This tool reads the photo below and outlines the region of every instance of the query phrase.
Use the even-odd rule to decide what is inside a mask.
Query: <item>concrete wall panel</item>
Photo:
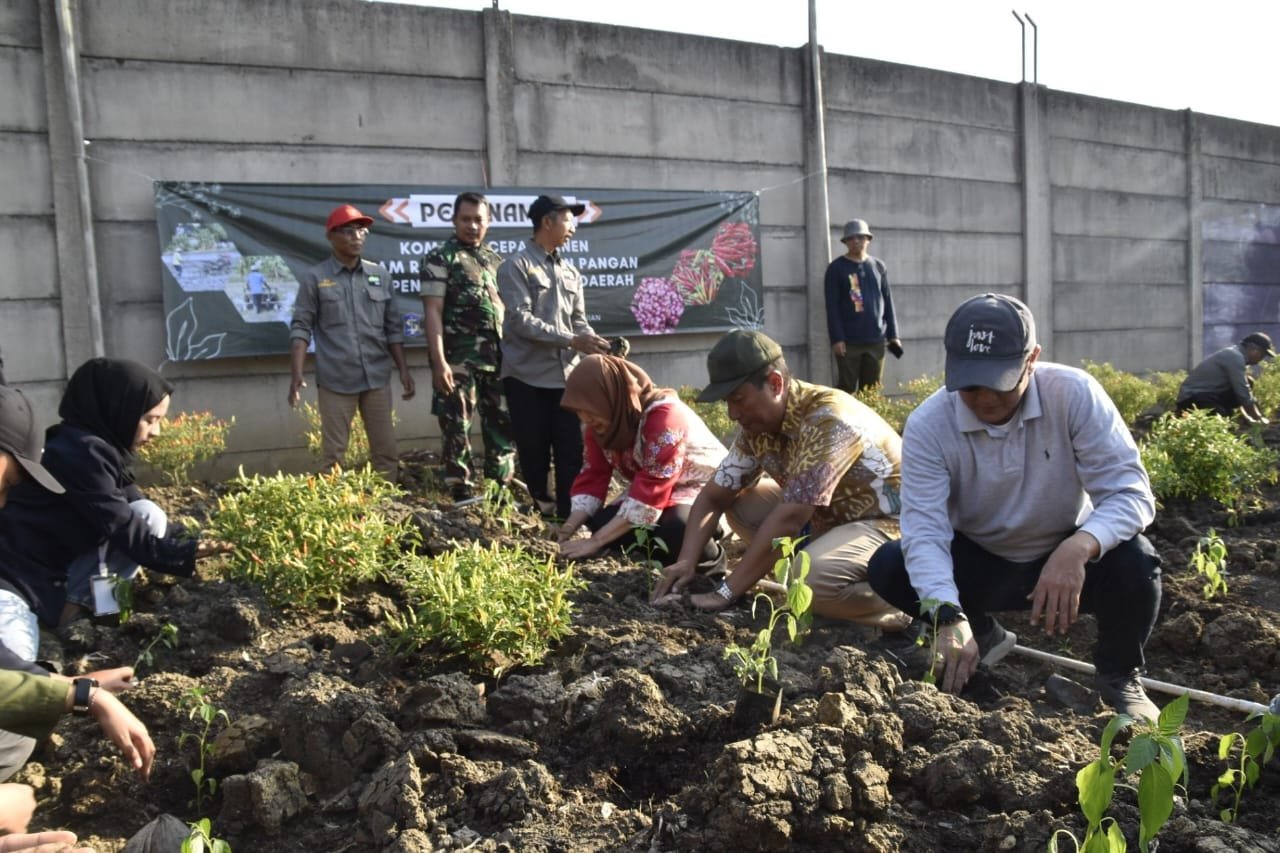
[[[907,120],[829,111],[827,118],[828,164],[830,169],[854,169],[895,174],[907,174],[1013,183],[1017,180],[1017,138],[1009,132],[927,121]]]
[[[953,125],[1014,131],[1017,124],[1015,87],[1007,83],[883,61],[829,54],[824,56],[824,95],[829,111],[851,111],[868,115],[924,119]]]
[[[160,302],[162,291],[162,275],[159,239],[154,222],[138,221],[130,222],[100,221],[95,228],[99,277],[104,284],[103,291],[109,300],[108,306],[120,303],[147,302]],[[130,247],[130,251],[119,251],[124,246]]]
[[[91,149],[97,161],[89,163],[95,217],[101,219],[154,221],[154,196],[152,182],[160,178],[198,181],[302,183],[361,182],[371,183],[440,184],[467,183],[484,185],[484,164],[480,156],[472,152],[423,152],[415,149],[276,146],[195,145],[160,143],[113,142],[96,142]]]
[[[45,217],[0,217],[0,258],[4,258],[7,268],[4,274],[3,292],[5,299],[54,299],[58,296],[57,272],[52,261],[56,256],[52,219]]]
[[[284,68],[463,77],[483,77],[483,37],[479,13],[354,0],[220,0],[212,5],[206,0],[81,0],[84,53],[90,56]]]
[[[1137,333],[1140,337],[1154,331],[1187,328],[1189,315],[1184,284],[1100,283],[1096,284],[1061,286],[1055,289],[1054,306],[1056,333],[1084,331]],[[1101,338],[1095,345],[1096,351],[1105,352],[1111,345],[1110,336]],[[1106,357],[1092,356],[1099,361]]]
[[[1095,141],[1181,153],[1185,152],[1185,113],[1065,92],[1045,90],[1047,95],[1047,126],[1050,137]]]
[[[8,382],[25,386],[26,382],[61,378],[65,375],[61,333],[62,325],[59,305],[56,301],[6,299],[0,302],[0,341],[4,342],[5,377]]]
[[[9,84],[0,87],[0,131],[44,131],[47,127],[47,110],[45,97],[43,60],[37,49],[0,47],[0,80],[9,80]]]
[[[1185,290],[1187,277],[1187,261],[1185,244],[1171,240],[1143,240],[1112,238],[1064,237],[1054,241],[1053,278],[1056,283],[1113,284],[1120,282],[1131,284],[1164,284],[1179,283]]]
[[[1272,204],[1280,203],[1280,161],[1264,162],[1206,156],[1202,158],[1203,192],[1207,198],[1247,201],[1270,198]]]
[[[928,285],[941,286],[960,285],[980,287],[1004,292],[1008,286],[1022,287],[1023,267],[1021,239],[1015,235],[953,233],[942,231],[904,231],[881,229],[872,221],[872,229],[876,236],[871,247],[872,254],[885,260],[889,270],[890,281],[896,292],[904,286]]]
[[[1060,188],[1055,190],[1052,203],[1052,220],[1055,237],[1074,236],[1095,236],[1126,237],[1165,240],[1186,240],[1188,215],[1185,200],[1109,192]]]
[[[1016,185],[1009,184],[918,176],[891,175],[866,172],[833,172],[829,180],[829,195],[832,205],[847,208],[851,199],[859,210],[880,212],[873,215],[873,228],[950,231],[959,230],[968,233],[1020,234],[1021,230],[1021,193]]]
[[[575,154],[586,149],[598,155],[686,158],[708,161],[799,165],[803,162],[803,141],[799,110],[793,107],[645,93],[570,88],[565,86],[517,84],[515,94],[519,147],[545,153]]]
[[[513,27],[516,76],[522,81],[676,95],[693,95],[716,99],[799,106],[802,99],[803,67],[798,50],[735,41],[566,20],[513,16]]]
[[[1196,120],[1199,131],[1201,151],[1203,155],[1230,158],[1237,160],[1251,160],[1274,164],[1280,162],[1280,135],[1275,127],[1206,115],[1197,115]]]
[[[1182,156],[1171,152],[1067,139],[1055,139],[1050,141],[1049,152],[1050,180],[1055,186],[1111,190],[1151,195],[1169,195],[1185,198],[1187,190],[1187,166]]]
[[[0,215],[24,215],[47,216],[53,211],[51,175],[47,141],[43,135],[30,133],[0,133]]]
[[[1106,361],[1121,370],[1136,373],[1182,369],[1188,360],[1188,334],[1185,328],[1173,329],[1153,329],[1140,334],[1120,334],[1100,335],[1096,331],[1060,332],[1055,335],[1056,351],[1045,356],[1054,361],[1078,366],[1083,360]]]
[[[482,101],[485,93],[481,81],[382,75],[347,68],[330,71],[296,71],[283,76],[275,69],[93,60],[85,62],[86,133],[90,139],[183,140],[214,142],[335,145],[369,147],[414,145],[429,149],[481,148],[484,140],[484,114],[478,110],[450,111],[448,121],[430,121],[427,117],[447,111],[445,105]],[[116,108],[123,103],[147,104],[145,122],[134,111]]]
[[[39,48],[41,44],[40,23],[38,0],[8,0],[0,5],[0,45],[20,47]]]

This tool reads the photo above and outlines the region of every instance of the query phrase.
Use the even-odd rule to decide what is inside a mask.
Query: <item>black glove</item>
[[[892,341],[887,343],[887,350],[892,353],[895,358],[901,358],[904,352],[903,347],[899,343]]]

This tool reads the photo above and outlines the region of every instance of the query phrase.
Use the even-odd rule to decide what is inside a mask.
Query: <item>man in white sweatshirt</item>
[[[1032,625],[1043,623],[1046,634],[1066,634],[1082,611],[1097,619],[1096,685],[1103,700],[1121,713],[1155,720],[1159,711],[1145,694],[1138,676],[1144,664],[1143,649],[1156,620],[1161,591],[1159,557],[1141,532],[1154,518],[1155,502],[1136,445],[1115,406],[1096,381],[1079,369],[1040,361],[1033,317],[1024,304],[1008,295],[986,294],[964,301],[949,320],[945,334],[946,384],[910,415],[905,428],[902,456],[902,539],[882,546],[870,561],[871,588],[894,606],[937,622],[942,689],[958,694],[981,661],[992,666],[1017,642],[990,614],[997,611],[1030,609]]]

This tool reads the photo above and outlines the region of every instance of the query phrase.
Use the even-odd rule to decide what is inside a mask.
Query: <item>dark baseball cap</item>
[[[1027,358],[1037,345],[1034,320],[1028,307],[1016,298],[1001,294],[987,293],[967,300],[956,309],[947,324],[944,339],[946,353],[945,372],[945,387],[949,391],[975,386],[990,388],[1002,392],[1012,390],[1021,378]]]
[[[571,203],[561,196],[550,195],[539,195],[528,209],[528,216],[535,225],[547,214],[559,210],[569,210],[576,216],[581,216],[585,211],[585,205],[580,203]]]
[[[38,461],[42,451],[41,432],[37,427],[31,406],[20,390],[6,386],[0,386],[0,449],[12,455],[32,479],[51,492],[61,494],[66,490]]]
[[[1267,334],[1260,332],[1256,332],[1246,336],[1242,339],[1241,344],[1246,344],[1255,346],[1262,350],[1265,358],[1270,359],[1274,358],[1277,354],[1274,348],[1272,340]]]
[[[697,402],[713,402],[725,398],[759,370],[782,356],[781,347],[773,340],[761,332],[754,330],[734,330],[722,337],[707,355],[707,366],[710,382],[697,396]]]

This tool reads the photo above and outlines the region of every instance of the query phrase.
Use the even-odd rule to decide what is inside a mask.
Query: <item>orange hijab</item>
[[[596,438],[603,448],[619,451],[632,449],[642,413],[653,401],[664,396],[674,396],[675,392],[665,388],[655,388],[650,378],[642,369],[625,359],[609,355],[591,355],[582,359],[568,377],[561,403],[561,407],[577,412],[582,412],[610,422],[605,432],[595,431]]]

